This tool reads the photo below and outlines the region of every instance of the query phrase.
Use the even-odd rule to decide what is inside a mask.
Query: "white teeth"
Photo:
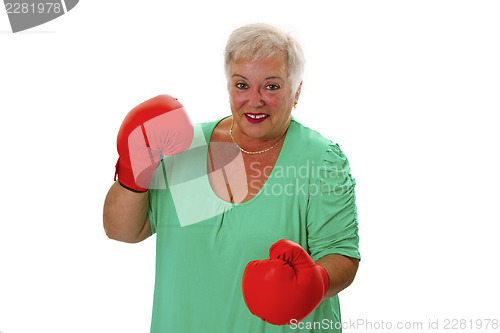
[[[265,117],[268,115],[257,115],[247,114],[250,118],[255,119],[260,119]]]

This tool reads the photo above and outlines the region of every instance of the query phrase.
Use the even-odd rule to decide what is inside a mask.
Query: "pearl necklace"
[[[283,135],[274,145],[269,148],[259,151],[252,152],[245,150],[238,145],[235,141],[234,136],[233,138],[232,132],[234,120],[234,118],[231,118],[231,126],[229,132],[231,138],[233,142],[240,150],[241,151],[247,154],[258,154],[266,152],[276,147],[282,140],[285,137],[286,133],[286,131]]]

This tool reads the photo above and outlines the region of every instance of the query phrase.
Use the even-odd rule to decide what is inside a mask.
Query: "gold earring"
[[[293,106],[294,109],[296,109],[297,103],[296,101]]]

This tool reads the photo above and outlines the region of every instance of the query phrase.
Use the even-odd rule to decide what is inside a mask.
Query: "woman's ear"
[[[297,90],[295,94],[294,103],[295,104],[297,103],[301,92],[301,89],[303,81],[301,81]]]

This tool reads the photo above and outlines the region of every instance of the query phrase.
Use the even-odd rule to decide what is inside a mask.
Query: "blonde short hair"
[[[288,79],[291,83],[292,89],[292,96],[298,90],[303,75],[305,60],[302,48],[296,39],[289,34],[271,25],[262,23],[256,23],[243,26],[233,31],[228,40],[225,50],[225,71],[228,81],[230,74],[230,66],[233,61],[246,60],[254,61],[259,59],[268,58],[280,53],[285,56],[288,74]]]

